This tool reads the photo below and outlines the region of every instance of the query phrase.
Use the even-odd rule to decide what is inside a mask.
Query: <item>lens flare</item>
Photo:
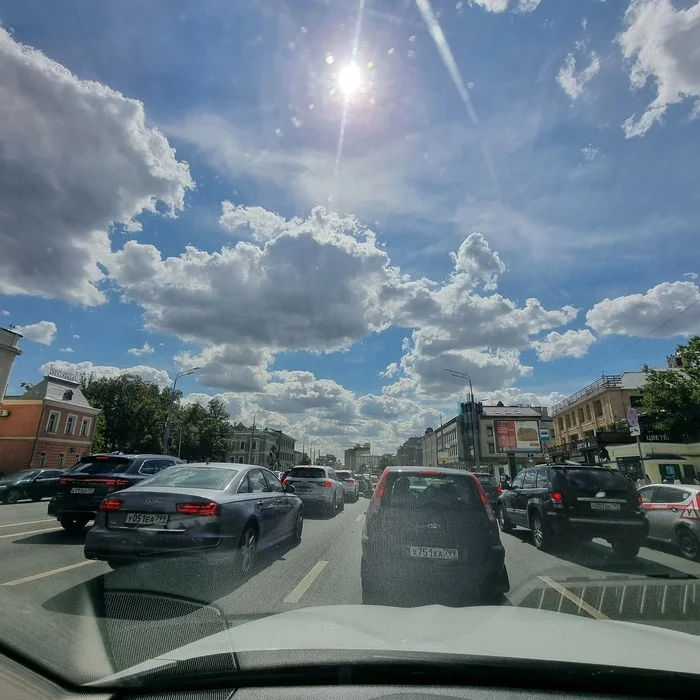
[[[360,70],[354,62],[343,67],[339,72],[337,80],[339,89],[346,95],[349,96],[357,92],[361,85],[361,75]]]

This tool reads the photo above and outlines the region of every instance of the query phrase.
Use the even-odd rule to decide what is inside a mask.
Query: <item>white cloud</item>
[[[10,312],[6,310],[0,310],[0,315],[5,316],[9,316],[10,314]]]
[[[490,12],[499,13],[505,12],[511,4],[513,11],[525,13],[534,11],[539,5],[542,0],[469,0],[470,4],[477,5]]]
[[[219,220],[220,225],[231,232],[249,231],[253,239],[258,242],[263,242],[275,237],[288,227],[286,220],[274,213],[260,207],[253,207],[237,206],[225,200],[222,204],[222,213]]]
[[[576,66],[576,59],[574,53],[569,53],[564,64],[560,69],[556,79],[562,88],[571,99],[576,99],[582,94],[585,86],[600,71],[600,60],[598,56],[595,52],[590,52],[588,65],[584,68],[577,71]]]
[[[627,138],[644,135],[654,124],[662,119],[669,105],[679,103],[688,98],[700,98],[700,90],[700,2],[683,9],[675,9],[669,0],[632,0],[625,14],[626,29],[617,38],[624,56],[631,64],[630,81],[633,88],[644,87],[651,78],[656,84],[657,95],[637,121],[633,115],[624,122],[623,128]]]
[[[382,377],[389,378],[394,376],[398,373],[400,369],[398,363],[392,361],[383,371],[379,372],[379,376]]]
[[[57,331],[57,325],[53,322],[45,321],[41,321],[36,323],[24,326],[15,326],[14,330],[22,335],[27,339],[45,345],[49,345],[54,342]]]
[[[496,252],[492,251],[481,233],[474,232],[470,234],[460,246],[458,251],[450,254],[455,266],[455,274],[464,273],[466,282],[472,287],[482,282],[486,290],[496,289],[498,277],[505,272],[506,267]]]
[[[539,361],[547,362],[564,357],[570,357],[579,358],[584,356],[590,347],[596,340],[595,336],[587,329],[581,330],[569,330],[562,334],[558,332],[554,331],[548,334],[543,341],[534,341],[532,345],[536,350]]]
[[[155,212],[160,200],[167,215],[175,215],[183,206],[186,190],[194,186],[186,163],[176,161],[175,153],[162,133],[146,125],[142,102],[126,98],[100,83],[82,80],[35,49],[18,43],[0,26],[0,172],[6,173],[0,186],[0,209],[3,213],[0,225],[0,294],[28,294],[88,305],[100,304],[106,298],[98,286],[104,275],[99,266],[110,252],[109,228],[112,223],[127,223],[143,211]]]
[[[581,152],[584,158],[587,162],[591,162],[597,158],[601,150],[597,147],[594,147],[593,144],[589,144],[582,148]]]
[[[695,283],[689,281],[663,282],[642,294],[633,294],[612,299],[607,298],[594,305],[586,316],[586,324],[602,335],[616,334],[641,337],[649,334],[656,339],[697,333],[700,326],[700,290]],[[662,327],[655,330],[661,323]]]
[[[154,348],[146,341],[141,348],[136,347],[128,349],[127,353],[137,356],[152,354],[155,352]]]
[[[75,339],[79,339],[80,337],[80,335],[78,334],[73,334],[72,338],[73,337]]]
[[[683,276],[688,278],[689,279],[694,280],[698,278],[698,274],[693,272],[686,272],[688,273],[684,273]]]
[[[73,348],[69,347],[63,347],[65,348],[60,348],[60,352],[67,353],[69,354],[74,352]]]
[[[102,378],[112,378],[128,374],[139,376],[146,381],[154,382],[161,387],[170,386],[172,382],[167,372],[153,367],[141,365],[125,368],[110,366],[96,365],[89,361],[74,363],[62,360],[56,360],[43,364],[40,368],[41,373],[46,375],[51,367],[57,370],[63,371],[80,376],[92,376],[97,379]]]

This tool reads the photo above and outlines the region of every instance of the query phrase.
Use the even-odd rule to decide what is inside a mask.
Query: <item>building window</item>
[[[560,431],[563,431],[564,429],[564,422],[563,417],[560,416],[558,419],[558,426]]]
[[[493,437],[493,426],[487,426],[487,437]]]
[[[603,415],[603,409],[601,400],[595,400],[593,403],[593,409],[595,417],[602,417]]]
[[[61,453],[60,455],[59,453],[58,464],[58,468],[60,469],[64,468],[65,458],[65,453]]]
[[[60,417],[60,412],[54,411],[50,411],[49,415],[46,428],[46,432],[51,433],[57,433],[58,425]]]
[[[565,418],[566,424],[566,428],[569,429],[571,428],[571,419],[570,414],[566,414]]]
[[[70,414],[72,415],[68,415],[65,426],[65,435],[71,435],[74,433],[77,420],[77,416]]]
[[[495,447],[494,443],[490,442],[488,444],[488,450],[489,454],[494,454],[495,452]]]
[[[583,408],[578,408],[577,412],[578,416],[578,420],[579,424],[584,422],[584,413]]]
[[[63,400],[66,401],[71,401],[73,398],[73,392],[72,390],[68,390],[64,392],[63,396]]]
[[[590,404],[586,404],[585,406],[585,410],[586,420],[589,421],[591,420],[591,415]]]
[[[81,437],[87,437],[89,434],[91,422],[91,419],[87,418],[83,418],[81,423],[80,434]]]
[[[43,451],[40,455],[39,467],[44,467],[46,466],[47,458],[47,453]]]

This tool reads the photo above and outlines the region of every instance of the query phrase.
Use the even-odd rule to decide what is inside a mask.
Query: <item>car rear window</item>
[[[291,470],[289,477],[294,478],[312,478],[323,479],[327,478],[326,475],[325,470],[321,468],[316,468],[311,467],[307,468],[295,468]]]
[[[347,481],[351,479],[354,479],[354,475],[351,472],[347,471],[336,471],[337,476],[338,476],[340,481]]]
[[[629,491],[630,485],[626,478],[618,471],[604,468],[582,469],[553,469],[553,487],[561,489],[567,488],[578,492],[595,495],[596,491]]]
[[[481,501],[471,476],[454,475],[424,476],[416,474],[390,473],[385,489],[385,494],[382,500],[382,506],[386,498],[386,506],[393,508],[413,508],[433,510],[456,510],[481,507]]]
[[[86,458],[69,470],[71,474],[77,473],[84,474],[121,473],[126,471],[133,462],[133,458],[110,456],[104,457],[92,457]]]
[[[487,474],[476,474],[477,478],[482,485],[490,485],[495,486],[495,480],[491,475]]]
[[[172,467],[161,472],[144,483],[150,486],[186,488],[195,488],[215,490],[224,490],[240,470],[235,469],[208,467]]]

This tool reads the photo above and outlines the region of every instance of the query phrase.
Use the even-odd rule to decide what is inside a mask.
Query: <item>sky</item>
[[[181,370],[199,369],[177,383],[187,401],[223,400],[233,419],[275,427],[324,452],[339,452],[358,441],[371,441],[373,453],[393,452],[402,441],[453,414],[468,388],[445,369],[469,374],[478,401],[551,405],[602,375],[655,366],[700,328],[697,168],[700,161],[700,3],[663,0],[374,0],[258,0],[254,2],[159,0],[124,2],[0,0],[0,324],[23,334],[8,393],[20,393],[20,382],[36,382],[49,367],[106,377],[130,372],[166,387]]]

